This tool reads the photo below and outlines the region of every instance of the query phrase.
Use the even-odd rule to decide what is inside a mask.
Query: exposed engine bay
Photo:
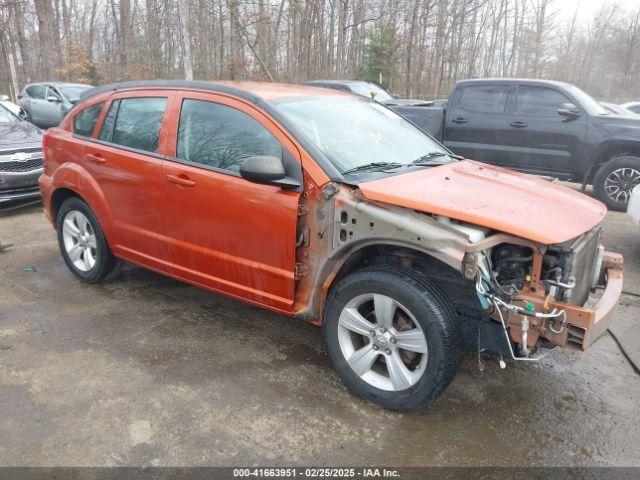
[[[536,359],[532,355],[542,346],[562,345],[569,339],[580,345],[580,329],[569,325],[566,308],[562,308],[558,303],[582,307],[589,298],[589,294],[599,283],[604,250],[599,243],[601,232],[599,227],[566,244],[537,248],[503,243],[482,254],[476,281],[476,289],[483,307],[493,310],[492,317],[499,320],[503,327],[505,338],[509,339],[510,357],[517,359]],[[568,328],[573,328],[574,340],[568,334]]]

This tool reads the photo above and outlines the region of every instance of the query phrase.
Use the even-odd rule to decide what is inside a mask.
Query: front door
[[[168,271],[167,253],[162,214],[162,207],[164,182],[162,174],[163,150],[166,136],[161,134],[161,126],[168,121],[165,114],[174,92],[153,91],[138,94],[134,97],[126,93],[114,95],[95,138],[84,144],[84,164],[99,185],[111,213],[112,236],[109,240],[111,248],[119,256],[157,270]]]
[[[238,100],[210,93],[184,93],[176,96],[171,117],[180,120],[173,123],[169,139],[168,155],[163,167],[164,193],[164,213],[169,257],[174,275],[196,284],[281,311],[290,311],[294,297],[295,246],[298,202],[300,193],[275,186],[249,182],[239,175],[240,163],[249,156],[264,155],[290,158],[296,168],[300,169],[299,153],[294,145],[272,120],[253,107]]]
[[[579,163],[577,160],[583,155],[584,141],[587,129],[587,116],[584,111],[579,117],[569,118],[559,115],[558,110],[562,104],[575,102],[563,93],[550,87],[520,84],[518,87],[514,113],[509,122],[510,128],[509,149],[511,153],[509,161],[506,166],[518,170],[538,174],[561,175],[569,175],[576,170]]]

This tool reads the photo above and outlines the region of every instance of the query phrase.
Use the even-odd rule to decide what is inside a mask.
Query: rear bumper
[[[525,294],[520,295],[513,303],[523,307],[528,303],[533,304],[535,311],[552,311],[554,308],[565,312],[565,324],[552,324],[533,320],[527,343],[533,348],[541,336],[551,343],[558,346],[570,344],[586,349],[598,338],[604,333],[611,324],[623,289],[623,257],[619,254],[605,251],[601,268],[600,278],[604,278],[603,292],[599,295],[590,297],[584,306],[579,306],[551,301],[546,304],[540,298]],[[522,322],[517,314],[510,312],[508,318],[511,336],[515,342],[522,343],[522,338],[519,328]]]
[[[38,183],[39,189],[41,196],[45,214],[51,223],[55,226],[50,207],[51,207],[51,185],[52,181],[51,177],[44,173],[38,178]]]

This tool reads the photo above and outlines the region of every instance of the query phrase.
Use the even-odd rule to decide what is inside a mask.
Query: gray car
[[[89,85],[57,82],[49,82],[47,83],[35,83],[25,86],[18,98],[19,98],[19,105],[24,109],[28,116],[29,121],[42,128],[46,128],[57,126],[66,114],[78,100],[81,94],[85,91],[93,87]]]
[[[37,182],[43,171],[42,148],[42,133],[40,129],[28,122],[24,121],[4,107],[0,105],[0,209],[22,202],[38,200],[40,195]]]

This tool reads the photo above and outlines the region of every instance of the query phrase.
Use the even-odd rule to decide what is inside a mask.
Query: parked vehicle
[[[46,128],[58,125],[62,119],[78,100],[81,94],[93,86],[88,85],[56,82],[50,82],[46,83],[36,83],[25,86],[18,98],[19,98],[19,105],[24,109],[28,116],[29,121],[42,128]]]
[[[572,344],[586,349],[609,325],[622,288],[622,257],[600,247],[600,224],[607,210],[599,201],[541,179],[457,157],[402,117],[371,100],[326,89],[265,83],[157,81],[115,84],[89,91],[58,127],[44,134],[45,171],[39,180],[46,212],[57,231],[61,254],[72,273],[88,284],[103,281],[123,259],[195,285],[323,326],[327,354],[347,387],[362,397],[392,410],[406,410],[431,402],[441,394],[458,370],[463,344],[517,360],[535,360],[551,346]],[[595,284],[605,287],[600,300],[585,304]]]
[[[0,95],[0,105],[4,107],[12,113],[22,119],[26,119],[26,112],[18,105],[10,101],[9,97],[6,95]]]
[[[631,101],[633,102],[628,102],[621,105],[623,107],[637,114],[640,114],[640,101]]]
[[[37,182],[38,178],[43,172],[42,161],[42,133],[37,127],[23,120],[2,105],[0,105],[0,209],[21,202],[37,200],[40,195]]]
[[[521,79],[478,79],[458,82],[455,86],[446,109],[423,109],[418,113],[436,126],[432,131],[422,126],[430,124],[427,120],[417,124],[425,131],[441,141],[457,155],[525,172],[583,183],[583,188],[592,183],[596,196],[610,208],[624,211],[633,187],[640,183],[640,117],[612,115],[596,101],[577,87],[561,82]]]
[[[627,212],[628,216],[633,220],[636,226],[640,226],[640,186],[636,186],[632,192],[629,202]]]
[[[620,105],[615,104],[607,102],[599,102],[610,114],[619,115],[636,115],[636,113]]]
[[[442,99],[430,101],[425,100],[396,98],[381,87],[371,82],[348,80],[314,80],[305,82],[305,85],[338,90],[355,94],[372,99],[385,105],[408,119],[424,131],[437,137],[441,137],[442,133],[441,129],[442,125],[441,109],[446,107],[447,101]],[[432,107],[435,109],[431,112],[424,110]]]

